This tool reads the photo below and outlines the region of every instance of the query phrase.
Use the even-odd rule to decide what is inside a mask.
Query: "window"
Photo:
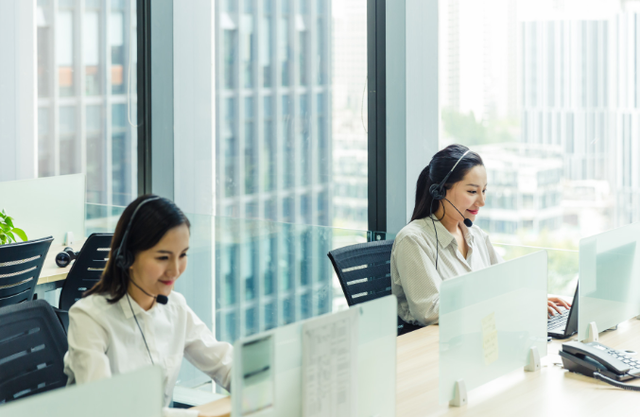
[[[326,266],[326,254],[333,242],[305,229],[305,225],[338,226],[350,229],[367,230],[367,142],[366,111],[367,49],[366,0],[225,0],[215,3],[215,117],[216,121],[215,154],[216,185],[214,203],[218,215],[250,217],[278,222],[272,235],[255,237],[256,243],[244,241],[237,246],[235,272],[217,267],[216,281],[235,280],[234,291],[245,288],[246,293],[233,299],[218,297],[215,314],[229,314],[232,303],[241,312],[258,305],[257,311],[266,315],[255,322],[257,326],[273,327],[315,314],[327,313],[331,308],[332,268]],[[318,288],[327,289],[327,299],[313,304]],[[216,251],[223,254],[230,242],[218,241]],[[229,232],[222,223],[216,234]]]
[[[22,111],[23,115],[30,116],[37,128],[37,146],[27,153],[20,154],[18,163],[22,165],[37,161],[32,174],[37,177],[84,173],[87,179],[87,202],[96,204],[127,205],[137,194],[137,111],[136,84],[137,68],[134,47],[136,43],[136,2],[132,0],[113,0],[109,2],[86,0],[81,2],[68,0],[38,0],[31,5],[32,16],[16,14],[17,27],[23,28],[35,22],[34,32],[37,37],[34,66],[38,76],[32,87],[38,108]],[[13,50],[20,36],[0,38],[4,50]],[[23,60],[16,60],[18,72],[30,70],[20,66]],[[31,91],[16,91],[20,95],[30,95]],[[30,53],[22,48],[17,48],[18,53]],[[26,141],[26,138],[10,138],[17,141]],[[16,179],[0,177],[0,181]]]
[[[439,143],[441,148],[451,143],[461,143],[469,146],[482,156],[488,171],[487,205],[480,213],[478,223],[492,232],[492,241],[552,248],[577,249],[577,242],[582,237],[640,220],[640,182],[636,167],[640,164],[637,152],[631,151],[631,138],[640,138],[640,86],[635,78],[624,75],[633,73],[638,51],[629,49],[636,41],[640,23],[632,6],[622,2],[594,2],[588,4],[556,1],[543,4],[527,0],[440,0],[441,21],[440,36],[442,134]],[[574,276],[562,277],[565,282]]]

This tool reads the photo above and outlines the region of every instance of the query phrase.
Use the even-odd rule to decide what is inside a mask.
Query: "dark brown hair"
[[[117,265],[116,256],[127,227],[131,223],[126,244],[126,250],[131,252],[131,259],[135,259],[135,255],[140,252],[154,247],[170,229],[185,224],[190,228],[190,222],[181,210],[171,200],[161,197],[145,203],[141,205],[132,222],[131,217],[137,207],[146,200],[150,200],[158,196],[150,195],[144,195],[133,201],[123,212],[117,224],[112,240],[108,261],[100,279],[94,286],[83,294],[84,297],[93,294],[106,294],[110,296],[109,302],[114,303],[121,299],[128,290],[130,278],[128,268],[122,268]]]
[[[441,202],[437,200],[435,202],[429,190],[433,184],[440,184],[456,163],[469,148],[465,146],[457,144],[452,144],[441,150],[434,155],[431,161],[423,170],[419,176],[416,187],[415,207],[410,221],[427,217],[437,211]],[[445,191],[451,188],[453,184],[462,180],[467,173],[474,167],[480,165],[484,165],[481,157],[475,152],[471,151],[460,161],[445,183],[443,187]]]

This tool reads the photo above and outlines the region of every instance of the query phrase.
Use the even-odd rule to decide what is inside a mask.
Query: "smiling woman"
[[[481,157],[463,145],[450,145],[434,155],[430,163],[421,173],[417,183],[415,208],[410,223],[399,232],[394,242],[391,257],[392,292],[398,298],[398,316],[409,323],[423,326],[436,323],[439,317],[439,289],[443,280],[481,269],[503,261],[492,245],[487,234],[473,223],[484,205],[487,188],[487,173]],[[553,309],[560,311],[555,303],[570,306],[558,298],[550,298],[548,304],[550,315]]]
[[[217,341],[211,332],[187,305],[183,296],[173,291],[174,284],[186,269],[190,235],[190,223],[180,209],[168,199],[150,195],[138,198],[125,209],[114,232],[109,260],[100,281],[72,306],[69,312],[68,352],[65,357],[65,372],[69,377],[68,384],[89,382],[132,371],[148,365],[158,365],[163,369],[164,379],[165,407],[170,404],[183,357],[225,388],[229,390],[232,358],[232,345]],[[164,416],[196,416],[199,412],[191,410],[174,410],[165,408]]]

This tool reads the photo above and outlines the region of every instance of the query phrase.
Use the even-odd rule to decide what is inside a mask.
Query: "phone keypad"
[[[619,351],[612,349],[607,349],[607,353],[616,358],[620,360],[624,363],[630,366],[631,370],[628,373],[634,376],[640,376],[640,360],[635,359],[631,356],[624,354]]]

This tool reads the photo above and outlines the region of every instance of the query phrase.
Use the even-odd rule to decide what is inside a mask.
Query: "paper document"
[[[498,334],[495,323],[495,315],[493,312],[481,320],[482,327],[483,347],[484,360],[486,365],[488,365],[498,360],[499,355],[498,346]]]
[[[302,383],[303,399],[303,417],[349,417],[357,415],[357,383],[358,315],[361,308],[355,307],[346,311],[317,318],[304,324],[302,329],[303,337]]]

